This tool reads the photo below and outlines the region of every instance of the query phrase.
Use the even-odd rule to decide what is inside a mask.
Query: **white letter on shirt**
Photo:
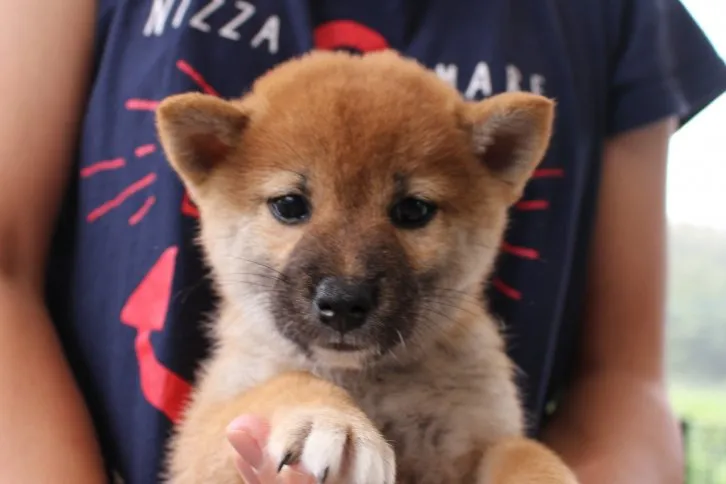
[[[253,16],[256,10],[253,5],[245,1],[237,1],[235,4],[236,8],[241,12],[229,22],[222,27],[219,31],[220,36],[232,40],[236,41],[240,39],[240,35],[237,31],[237,29]]]
[[[212,0],[191,18],[189,23],[191,27],[195,28],[203,32],[209,32],[211,29],[210,25],[205,22],[205,20],[225,4],[225,0]]]
[[[149,16],[143,30],[143,35],[147,37],[153,35],[159,36],[163,34],[166,22],[174,4],[174,0],[153,0]]]
[[[545,84],[546,80],[545,77],[539,74],[533,74],[530,78],[530,88],[533,93],[541,95],[544,95]]]
[[[489,67],[486,62],[479,62],[477,64],[469,84],[465,93],[465,97],[469,99],[475,98],[478,92],[481,91],[485,97],[492,94],[492,88],[491,77]]]
[[[277,53],[279,45],[279,34],[280,20],[277,15],[273,15],[268,18],[263,26],[251,41],[251,46],[255,48],[259,47],[264,40],[268,40],[269,44],[268,50],[272,54]]]
[[[506,90],[509,92],[514,92],[521,91],[521,87],[522,75],[520,71],[516,66],[512,65],[507,65],[506,70],[506,78],[507,86]]]
[[[457,89],[458,73],[458,67],[454,64],[442,64],[440,63],[435,66],[435,71],[439,78],[448,83],[453,87]]]

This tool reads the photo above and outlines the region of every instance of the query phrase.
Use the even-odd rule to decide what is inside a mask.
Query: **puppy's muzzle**
[[[375,284],[363,280],[335,277],[327,277],[320,282],[316,289],[313,301],[313,309],[320,323],[333,329],[341,334],[349,332],[364,326],[370,315],[377,307],[377,288]]]

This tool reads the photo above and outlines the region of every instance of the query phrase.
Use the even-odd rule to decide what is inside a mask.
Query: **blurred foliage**
[[[699,227],[680,225],[670,227],[669,265],[668,346],[667,361],[671,384],[670,395],[675,408],[684,423],[684,439],[687,455],[687,484],[726,484],[726,233]]]

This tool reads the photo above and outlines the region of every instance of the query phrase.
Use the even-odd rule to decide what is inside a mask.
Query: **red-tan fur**
[[[574,483],[576,479],[552,451],[523,437],[523,415],[513,379],[513,371],[495,322],[479,299],[505,229],[507,208],[516,201],[548,146],[554,103],[535,94],[502,94],[480,102],[468,102],[430,71],[389,51],[358,57],[340,53],[315,53],[285,63],[259,79],[250,94],[231,102],[199,94],[176,95],[163,101],[158,110],[158,131],[167,156],[184,181],[201,212],[201,240],[223,301],[211,328],[215,343],[213,356],[204,364],[191,402],[171,443],[167,480],[174,484],[229,484],[243,482],[235,470],[224,429],[236,415],[255,412],[272,419],[271,454],[281,460],[285,442],[299,448],[306,437],[298,431],[313,428],[326,449],[307,449],[302,464],[323,465],[336,438],[344,434],[345,455],[339,475],[330,475],[326,482],[389,483],[395,466],[395,482],[423,484],[486,483]],[[306,354],[277,330],[270,306],[274,303],[270,281],[253,275],[266,267],[274,273],[283,270],[302,239],[316,242],[311,250],[324,251],[340,274],[355,274],[371,240],[400,247],[413,272],[434,272],[439,286],[448,291],[431,300],[426,323],[418,321],[408,337],[385,354],[318,352]],[[403,173],[409,180],[408,190],[435,200],[441,209],[431,223],[421,230],[399,230],[390,224],[385,211],[395,193],[394,178]],[[314,209],[311,221],[299,226],[283,226],[270,215],[266,200],[289,192],[303,174],[311,185]],[[368,459],[368,471],[355,468],[356,459]]]

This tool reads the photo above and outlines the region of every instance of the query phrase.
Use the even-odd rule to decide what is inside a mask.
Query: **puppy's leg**
[[[502,441],[490,448],[485,455],[478,472],[476,484],[579,484],[573,473],[555,453],[540,443],[524,438],[513,438]]]
[[[271,430],[267,449],[274,461],[280,465],[300,463],[321,481],[328,483],[371,484],[393,484],[395,480],[395,458],[393,450],[374,425],[356,405],[344,390],[328,382],[303,372],[292,372],[279,375],[241,395],[228,401],[210,403],[202,395],[192,404],[173,444],[169,470],[169,484],[238,484],[242,482],[233,465],[233,452],[225,437],[226,426],[236,417],[242,414],[256,414],[270,419]]]

